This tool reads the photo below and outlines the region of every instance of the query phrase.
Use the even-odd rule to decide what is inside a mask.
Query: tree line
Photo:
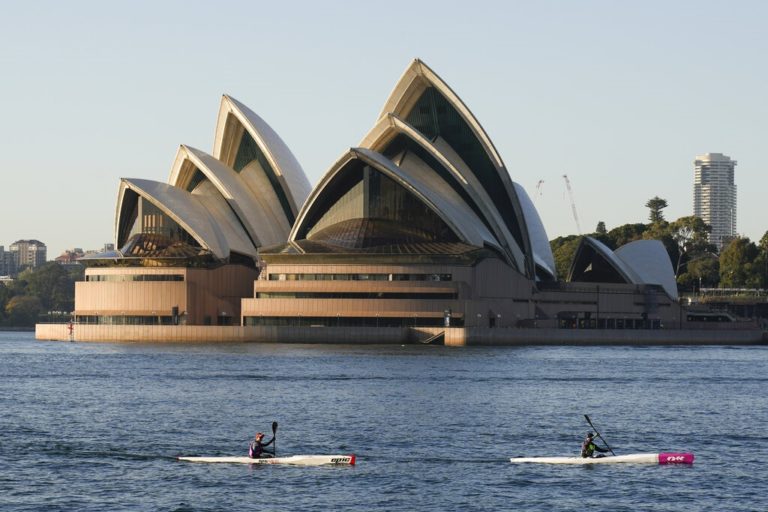
[[[662,210],[668,206],[667,201],[656,196],[644,204],[649,210],[648,223],[627,224],[608,230],[602,221],[597,224],[595,232],[588,235],[600,241],[613,250],[635,240],[660,240],[664,245],[670,258],[680,292],[691,292],[701,288],[768,288],[768,231],[756,245],[747,237],[738,236],[725,241],[720,251],[707,240],[712,228],[696,216],[686,216],[668,223]],[[571,235],[551,240],[551,245],[558,274],[562,280],[567,276],[573,255],[580,242],[581,235]]]
[[[49,262],[39,267],[24,269],[14,281],[0,286],[0,327],[32,327],[35,323],[47,321],[68,321],[74,308],[74,294],[75,282],[83,279],[84,267],[79,265],[66,267],[54,262]]]

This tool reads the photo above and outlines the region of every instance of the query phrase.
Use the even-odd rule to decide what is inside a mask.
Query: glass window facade
[[[101,325],[176,325],[177,323],[173,316],[167,316],[163,315],[157,316],[107,316],[85,315],[76,316],[75,321],[80,324]]]
[[[309,220],[306,239],[325,242],[344,247],[360,249],[397,244],[440,242],[452,243],[459,242],[458,238],[443,220],[418,197],[384,174],[358,161],[352,161],[347,169],[342,170],[334,183],[336,191],[330,195],[328,204],[318,205],[315,210],[320,216]]]
[[[424,318],[416,316],[410,317],[343,317],[339,316],[333,317],[261,317],[245,316],[243,325],[250,326],[273,326],[338,327],[396,327],[400,328],[407,327],[444,327],[444,317]],[[451,327],[462,327],[464,323],[463,318],[451,318]]]
[[[196,239],[175,221],[150,201],[129,190],[125,195],[123,203],[123,210],[130,208],[129,213],[122,216],[119,231],[120,252],[127,257],[152,258],[194,258],[203,254],[202,249]]]
[[[194,191],[200,183],[207,179],[205,176],[199,169],[195,168],[192,179],[191,179],[186,188],[187,191],[190,192]]]
[[[406,293],[400,292],[396,293],[384,292],[257,292],[255,298],[260,299],[280,298],[313,299],[410,299],[433,300],[451,300],[459,298],[457,293]]]
[[[159,239],[165,239],[168,244],[179,242],[195,247],[199,247],[197,241],[180,225],[150,201],[132,191],[127,191],[124,200],[123,208],[131,208],[130,213],[121,217],[126,223],[120,226],[120,234],[119,239],[122,244],[126,244],[130,238],[140,235],[159,235]]]
[[[146,282],[169,281],[184,281],[184,275],[178,274],[126,274],[122,275],[110,274],[103,274],[99,275],[85,275],[85,281],[92,282]]]
[[[343,274],[287,273],[270,273],[267,280],[274,281],[322,281],[390,281],[452,281],[452,274],[444,273],[418,274],[398,274],[388,273],[366,274]]]

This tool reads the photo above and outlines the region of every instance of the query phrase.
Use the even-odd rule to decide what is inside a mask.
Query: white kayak
[[[228,463],[251,464],[280,464],[310,466],[335,465],[354,465],[356,461],[355,455],[294,455],[286,457],[256,458],[252,458],[245,456],[211,457],[178,457],[178,460],[183,461],[206,463]]]
[[[693,464],[694,456],[692,453],[670,453],[649,453],[587,458],[577,457],[533,457],[511,458],[511,463],[532,463],[555,464],[575,464],[579,465],[592,464],[617,464],[621,463],[638,464]]]

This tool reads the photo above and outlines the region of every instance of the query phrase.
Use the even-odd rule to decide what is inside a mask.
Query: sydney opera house
[[[120,182],[115,214],[115,251],[79,260],[86,265],[85,281],[78,283],[72,326],[37,325],[38,339],[185,341],[395,342],[440,340],[452,344],[649,340],[667,341],[706,340],[706,333],[733,327],[729,319],[685,310],[678,299],[674,273],[663,244],[650,240],[632,242],[613,251],[593,238],[583,237],[566,276],[558,276],[546,231],[531,199],[504,164],[493,143],[471,111],[444,81],[421,61],[415,59],[400,78],[369,132],[358,145],[345,151],[313,188],[288,146],[258,115],[229,95],[221,99],[212,153],[181,145],[167,183],[125,178]]]

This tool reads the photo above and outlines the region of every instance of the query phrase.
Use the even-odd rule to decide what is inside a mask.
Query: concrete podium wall
[[[68,324],[37,324],[35,336],[38,340],[93,342],[186,343],[241,343],[245,342],[280,343],[396,344],[417,343],[443,333],[443,339],[434,341],[449,346],[470,346],[589,345],[740,345],[766,343],[768,338],[767,332],[757,329],[719,330],[689,329],[619,330],[488,328],[468,328],[332,327],[234,326],[163,326],[74,324],[71,337]]]

